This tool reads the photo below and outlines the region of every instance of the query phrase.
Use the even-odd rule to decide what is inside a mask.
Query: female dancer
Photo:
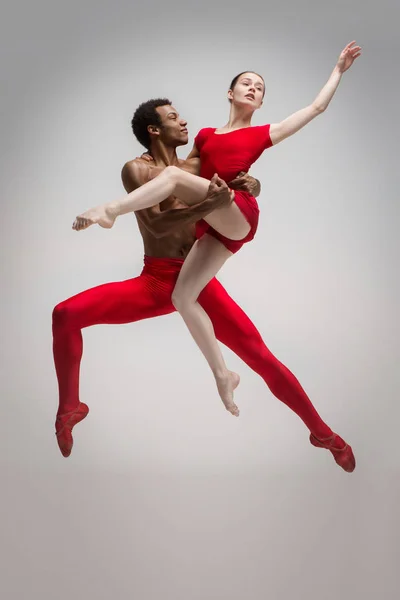
[[[72,228],[80,231],[95,223],[106,228],[112,227],[117,216],[151,207],[159,203],[172,194],[190,206],[205,199],[212,175],[217,173],[228,182],[241,171],[248,171],[265,149],[280,142],[298,131],[326,109],[335,93],[344,72],[348,70],[360,54],[361,48],[353,41],[344,48],[329,79],[316,98],[310,105],[293,114],[280,123],[255,127],[250,125],[253,114],[262,104],[265,91],[264,78],[253,72],[240,73],[232,82],[227,95],[231,105],[228,124],[220,129],[210,128],[202,129],[196,137],[194,146],[189,158],[200,157],[201,163],[200,177],[188,173],[173,166],[167,167],[155,178],[122,199],[90,210],[77,217]],[[217,342],[210,319],[197,301],[199,294],[232,254],[238,251],[243,244],[253,239],[257,229],[259,211],[256,199],[244,192],[231,191],[231,204],[215,210],[199,223],[197,229],[197,240],[185,261],[178,278],[172,297],[172,303],[183,318],[189,330],[209,364],[214,375],[220,396],[227,409],[235,416],[239,416],[239,410],[233,400],[233,392],[239,383],[239,376],[227,369]]]

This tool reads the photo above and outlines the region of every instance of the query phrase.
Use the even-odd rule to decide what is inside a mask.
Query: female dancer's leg
[[[126,196],[121,200],[109,203],[89,210],[77,217],[73,225],[73,229],[80,230],[85,229],[91,225],[96,224],[106,228],[112,227],[117,216],[144,209],[158,204],[171,195],[175,196],[188,205],[198,204],[206,198],[210,181],[204,178],[188,173],[177,167],[171,166],[165,168],[161,174]],[[203,219],[220,234],[232,240],[242,240],[249,232],[250,226],[237,205],[233,202],[227,206],[219,207]]]
[[[197,240],[187,256],[179,275],[172,296],[172,303],[181,315],[194,339],[205,357],[214,375],[220,396],[227,410],[235,416],[239,416],[239,411],[233,400],[233,392],[239,383],[239,377],[236,373],[230,372],[227,368],[217,341],[211,321],[207,314],[197,301],[199,294],[232,254],[224,245],[213,237],[205,234],[201,239]]]
[[[239,411],[233,402],[233,391],[240,381],[238,375],[228,371],[217,343],[211,323],[206,314],[196,301],[203,288],[216,274],[231,254],[221,243],[210,236],[203,236],[205,240],[198,240],[190,251],[179,276],[173,296],[173,304],[184,319],[192,335],[208,362],[214,374],[220,395],[227,409],[237,416]],[[175,195],[187,204],[196,204],[206,198],[210,182],[206,179],[192,175],[176,167],[167,167],[160,175],[128,195],[123,200],[90,210],[76,219],[73,228],[79,230],[96,223],[104,227],[111,227],[117,216],[149,207],[159,203],[168,196]],[[230,205],[217,209],[206,217],[207,222],[219,233],[233,240],[244,239],[251,227],[237,205],[233,201]]]

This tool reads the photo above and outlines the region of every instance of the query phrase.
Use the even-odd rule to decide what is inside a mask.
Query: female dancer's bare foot
[[[78,216],[75,220],[72,227],[75,230],[79,231],[85,229],[94,224],[97,224],[104,228],[112,228],[116,218],[118,216],[116,204],[112,203],[93,208]]]
[[[240,378],[238,374],[228,370],[227,375],[216,377],[217,386],[221,398],[226,408],[230,412],[235,416],[239,416],[239,409],[233,400],[233,391],[236,389],[240,382]]]

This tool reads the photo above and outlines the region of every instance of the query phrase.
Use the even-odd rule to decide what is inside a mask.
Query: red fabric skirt
[[[211,227],[206,221],[201,220],[196,223],[196,238],[199,239],[206,233],[217,239],[229,250],[234,253],[238,252],[243,245],[253,239],[257,231],[259,218],[259,209],[257,201],[254,197],[245,192],[235,191],[235,196],[234,201],[237,205],[248,222],[250,226],[250,232],[241,240],[232,240],[224,236]]]

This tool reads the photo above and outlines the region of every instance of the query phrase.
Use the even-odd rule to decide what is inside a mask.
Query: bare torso
[[[149,256],[171,258],[186,258],[195,240],[195,223],[182,223],[182,226],[162,237],[155,236],[146,226],[154,217],[155,213],[161,213],[166,211],[183,209],[187,206],[175,197],[169,197],[157,206],[137,212],[135,214],[143,241],[144,247],[144,253]],[[152,166],[140,159],[136,159],[127,163],[122,172],[122,179],[125,190],[129,193],[138,187],[142,185],[160,173],[166,167]],[[194,160],[189,162],[182,160],[178,160],[177,166],[194,174],[198,174],[198,166]],[[140,167],[134,171],[131,167],[134,165]]]

